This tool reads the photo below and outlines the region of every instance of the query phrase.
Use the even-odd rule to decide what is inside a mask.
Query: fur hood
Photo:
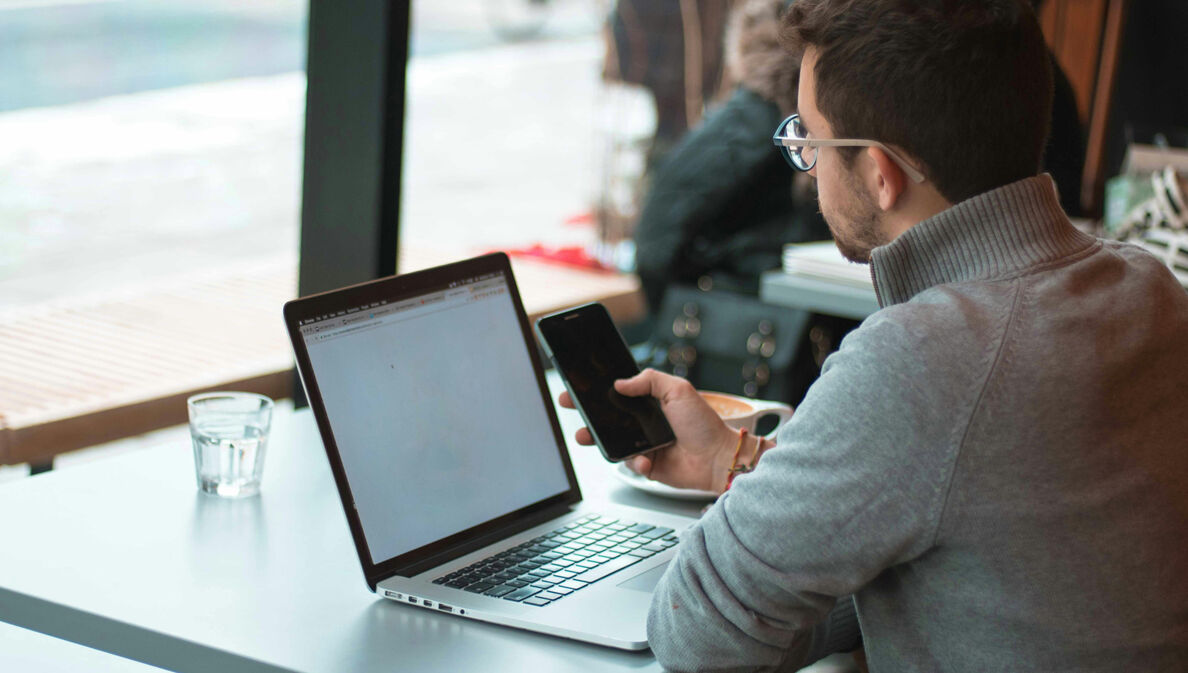
[[[780,18],[787,3],[783,0],[742,0],[733,8],[726,34],[726,66],[728,75],[731,80],[777,105],[783,113],[789,114],[795,112],[799,72],[799,60],[790,54],[779,42]]]

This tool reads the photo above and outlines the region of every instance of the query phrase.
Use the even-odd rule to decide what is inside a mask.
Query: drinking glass
[[[251,496],[259,492],[271,419],[274,403],[266,396],[243,392],[213,392],[191,396],[187,401],[189,424],[193,446],[197,482],[199,489],[205,493],[234,498]]]

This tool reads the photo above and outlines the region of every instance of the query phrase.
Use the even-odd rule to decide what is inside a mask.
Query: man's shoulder
[[[901,360],[910,352],[931,359],[965,358],[973,350],[980,350],[1001,339],[1020,288],[1017,282],[1003,281],[992,283],[967,283],[936,286],[918,294],[909,301],[885,307],[870,316],[843,341],[842,347],[859,350],[874,358]]]

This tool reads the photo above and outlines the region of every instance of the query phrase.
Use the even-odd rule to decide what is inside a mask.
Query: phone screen
[[[590,304],[543,318],[537,322],[537,328],[576,405],[605,457],[612,461],[620,461],[631,456],[673,442],[675,437],[656,400],[651,397],[627,397],[615,391],[613,385],[614,380],[634,376],[639,370],[629,350],[602,304]]]

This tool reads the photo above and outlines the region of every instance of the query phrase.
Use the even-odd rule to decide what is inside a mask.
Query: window
[[[184,396],[195,389],[233,382],[287,392],[279,377],[265,377],[288,367],[283,331],[276,328],[279,301],[295,293],[305,86],[306,4],[305,0],[5,0],[0,1],[0,194],[0,426],[0,464],[50,461],[54,453],[184,420]]]

